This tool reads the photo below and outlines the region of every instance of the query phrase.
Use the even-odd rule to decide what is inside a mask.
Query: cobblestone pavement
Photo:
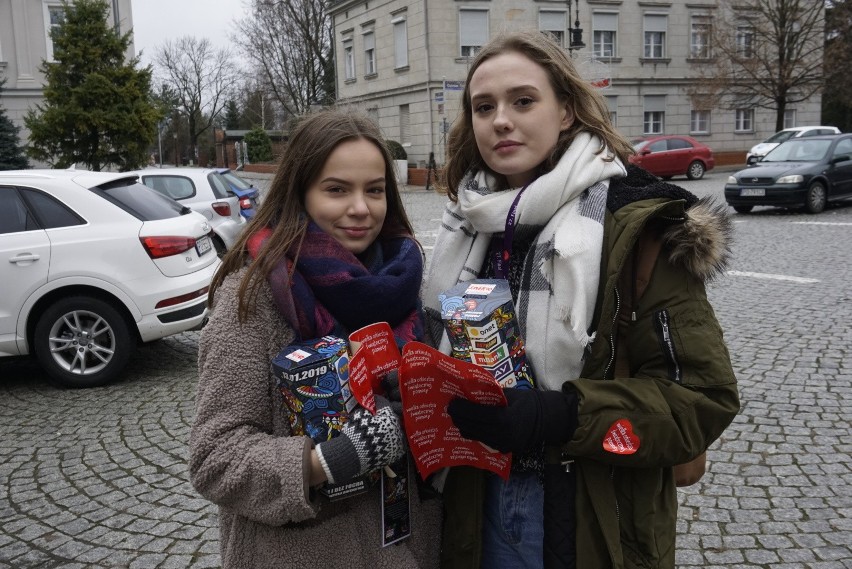
[[[726,334],[740,385],[742,412],[709,453],[709,472],[699,484],[680,491],[677,567],[769,569],[852,569],[852,354],[852,267],[852,205],[833,207],[818,217],[761,207],[751,215],[735,215],[734,273],[714,282],[709,291]],[[52,387],[34,362],[0,360],[0,568],[206,568],[219,566],[216,509],[195,494],[186,477],[186,445],[193,414],[197,333],[185,333],[141,347],[121,382],[103,388],[69,391]],[[422,191],[409,191],[405,201],[428,255],[443,199]],[[701,182],[679,182],[698,194],[720,195],[726,173],[712,172]]]

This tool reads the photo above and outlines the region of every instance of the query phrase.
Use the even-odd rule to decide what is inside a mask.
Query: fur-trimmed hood
[[[627,176],[613,180],[608,194],[607,207],[613,213],[625,206],[638,201],[659,198],[684,201],[684,212],[682,216],[670,219],[671,224],[664,233],[663,240],[672,263],[683,267],[702,281],[709,281],[723,274],[730,260],[733,226],[725,204],[719,204],[709,197],[699,198],[681,187],[663,181],[644,170],[632,164],[627,167]]]

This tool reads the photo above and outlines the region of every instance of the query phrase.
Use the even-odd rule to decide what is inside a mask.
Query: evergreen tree
[[[125,63],[125,55],[131,40],[130,33],[121,35],[108,24],[109,5],[105,0],[74,0],[72,4],[63,0],[65,20],[51,32],[54,45],[54,62],[43,61],[40,68],[45,77],[44,101],[26,114],[25,123],[30,132],[30,143],[28,150],[30,157],[63,169],[79,162],[95,172],[110,166],[124,171],[140,167],[147,162],[149,148],[156,139],[156,130],[160,112],[152,102],[151,83],[151,67],[138,69],[139,57]]]
[[[236,103],[233,99],[229,99],[225,105],[224,122],[224,128],[227,130],[238,130],[240,127],[240,114]]]
[[[24,169],[29,168],[28,161],[24,153],[24,149],[19,145],[19,129],[6,114],[5,109],[0,104],[0,170],[7,170]],[[0,81],[0,94],[2,92],[6,79]]]
[[[249,131],[244,137],[247,147],[248,155],[250,163],[267,162],[272,161],[272,147],[270,138],[264,129],[258,127]]]

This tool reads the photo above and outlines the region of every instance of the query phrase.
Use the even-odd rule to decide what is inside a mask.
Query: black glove
[[[560,391],[544,391],[536,389],[522,389],[510,388],[503,391],[509,405],[502,407],[475,403],[465,399],[455,398],[448,405],[448,413],[463,437],[480,441],[492,448],[502,452],[523,453],[538,447],[543,443],[560,444],[570,440],[577,425],[578,406],[576,393],[572,390]]]
[[[398,460],[405,452],[405,438],[398,419],[392,411],[387,400],[380,396],[376,396],[376,415],[372,414],[364,408],[358,408],[349,418],[339,435],[316,446],[317,455],[330,483],[342,483],[361,475]]]
[[[398,417],[402,418],[402,408],[401,393],[399,385],[398,373],[398,369],[393,369],[381,378],[380,384],[385,393],[385,397],[389,400],[391,408]]]

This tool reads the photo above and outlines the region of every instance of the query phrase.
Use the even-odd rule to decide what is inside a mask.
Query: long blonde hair
[[[385,163],[385,192],[388,211],[379,237],[413,236],[414,232],[403,206],[393,167],[392,157],[377,126],[366,116],[338,110],[328,110],[303,117],[293,130],[268,192],[233,247],[227,252],[211,282],[208,303],[212,305],[215,292],[222,284],[226,276],[248,265],[248,269],[241,282],[238,291],[238,315],[241,322],[245,320],[254,303],[260,283],[266,280],[275,266],[305,234],[309,221],[305,212],[305,193],[320,174],[328,157],[339,144],[351,140],[364,139],[374,144],[381,153]],[[254,259],[249,255],[247,244],[251,237],[265,227],[273,231]]]
[[[596,88],[582,78],[565,50],[551,39],[548,35],[538,31],[504,32],[488,42],[475,57],[468,72],[462,99],[462,112],[448,134],[446,163],[444,169],[446,180],[446,192],[451,200],[456,201],[458,186],[467,171],[473,167],[489,170],[478,150],[473,130],[470,80],[480,65],[489,59],[507,52],[515,52],[527,57],[545,70],[558,100],[569,105],[573,112],[574,121],[570,128],[561,133],[551,155],[542,165],[543,172],[551,170],[578,133],[585,131],[596,135],[603,143],[597,153],[607,151],[607,161],[618,157],[624,164],[633,152],[631,144],[611,125],[606,101]]]

